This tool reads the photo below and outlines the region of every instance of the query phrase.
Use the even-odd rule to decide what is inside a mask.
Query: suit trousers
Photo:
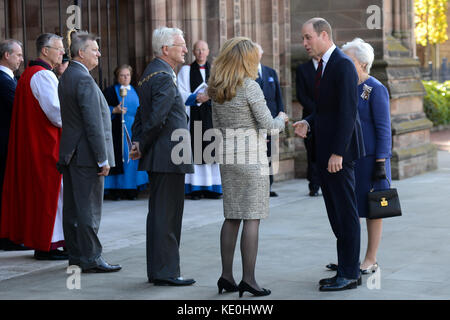
[[[65,241],[69,256],[69,264],[78,264],[83,270],[97,266],[102,252],[102,246],[97,236],[100,224],[103,199],[104,176],[97,176],[98,168],[92,167],[80,167],[73,164],[75,159],[72,159],[71,163],[67,166],[62,167],[64,188],[63,201],[63,225]]]
[[[309,191],[318,191],[320,187],[320,180],[318,172],[317,165],[313,157],[314,151],[312,136],[308,136],[304,141],[307,157],[307,179],[309,182]]]
[[[320,174],[322,191],[330,224],[333,231],[337,239],[337,246],[338,268],[337,275],[343,277],[350,279],[355,279],[359,278],[360,270],[359,260],[360,250],[360,224],[357,209],[355,190],[355,185],[354,162],[343,162],[343,169],[336,173],[329,173],[324,167],[317,168]]]
[[[149,180],[149,209],[147,219],[147,240],[146,244],[147,262],[147,274],[149,281],[156,279],[176,278],[180,276],[180,260],[179,251],[184,205],[184,192],[185,174],[148,172]]]

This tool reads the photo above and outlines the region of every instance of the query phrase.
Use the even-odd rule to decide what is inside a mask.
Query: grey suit
[[[107,160],[111,167],[115,166],[111,129],[110,109],[101,91],[88,71],[79,63],[71,62],[69,66],[60,79],[58,90],[61,108],[62,126],[62,133],[58,166],[63,175],[64,189],[63,222],[64,234],[69,255],[69,264],[79,264],[84,270],[97,266],[103,248],[97,236],[100,222],[103,200],[103,193],[104,177],[96,175],[99,171],[99,165]]]
[[[142,155],[139,164],[139,170],[148,171],[150,183],[149,208],[147,219],[147,274],[150,282],[155,279],[177,278],[180,274],[179,248],[184,202],[184,187],[185,173],[193,173],[192,161],[188,163],[174,164],[171,158],[171,150],[179,141],[171,141],[171,135],[175,129],[185,129],[189,138],[188,121],[183,101],[175,83],[173,71],[169,64],[160,59],[156,58],[146,68],[137,89],[141,106],[137,112],[132,130],[134,140],[139,142]],[[190,141],[188,141],[188,150],[190,154]]]

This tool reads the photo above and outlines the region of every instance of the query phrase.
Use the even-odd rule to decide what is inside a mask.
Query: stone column
[[[382,3],[385,15],[391,15],[393,19],[385,19],[383,27],[385,38],[383,59],[377,61],[373,68],[373,75],[385,84],[389,89],[391,101],[391,120],[393,140],[392,175],[393,179],[402,179],[426,172],[437,168],[437,149],[430,141],[430,131],[432,124],[423,111],[423,98],[425,91],[421,82],[420,63],[415,56],[415,45],[412,31],[414,27],[413,18],[413,0],[404,0],[400,1],[386,0]]]

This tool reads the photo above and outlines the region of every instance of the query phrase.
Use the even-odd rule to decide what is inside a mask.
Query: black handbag
[[[400,216],[402,215],[400,203],[397,191],[397,189],[390,187],[389,179],[387,179],[389,185],[389,189],[373,191],[373,187],[368,193],[367,197],[368,201],[368,206],[367,219],[379,219]]]

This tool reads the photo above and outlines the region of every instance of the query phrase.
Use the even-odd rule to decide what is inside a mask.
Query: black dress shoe
[[[338,269],[338,265],[333,263],[331,263],[327,265],[326,264],[326,268],[332,271],[337,271]]]
[[[329,285],[335,283],[337,278],[337,274],[336,276],[330,278],[326,278],[322,279],[319,281],[319,285],[323,286],[324,285]]]
[[[33,250],[33,249],[26,247],[22,244],[16,244],[10,240],[8,239],[0,239],[0,249],[7,251],[18,251]]]
[[[178,277],[178,278],[155,279],[153,279],[153,282],[155,286],[186,286],[191,285],[195,283],[195,280],[193,279],[183,279],[182,277]]]
[[[309,192],[309,196],[314,197],[315,197],[319,196],[319,192],[317,191],[312,190]]]
[[[276,192],[272,191],[270,191],[270,197],[278,197],[278,194]]]
[[[319,281],[319,285],[323,286],[326,285],[331,285],[337,282],[338,277],[336,274],[336,276],[329,278],[322,279]],[[359,278],[357,280],[357,285],[361,285],[362,284],[362,280],[360,275]]]
[[[319,289],[321,291],[340,291],[350,289],[356,289],[358,285],[359,279],[349,279],[341,277],[336,277],[336,279],[334,283],[322,285]]]
[[[43,251],[35,250],[34,254],[34,258],[37,260],[68,260],[68,253],[60,250],[57,250]]]
[[[116,272],[122,269],[123,268],[119,265],[113,265],[109,264],[102,258],[101,257],[97,266],[91,268],[83,269],[82,270],[83,273],[101,273]]]

